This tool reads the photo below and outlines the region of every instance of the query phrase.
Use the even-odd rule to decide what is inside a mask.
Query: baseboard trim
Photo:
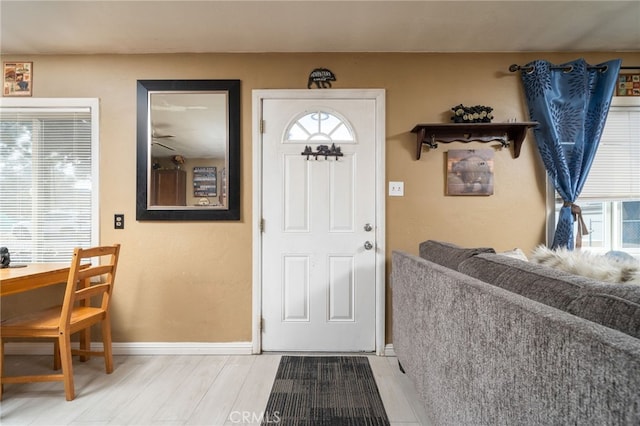
[[[113,342],[113,351],[114,355],[248,355],[252,354],[252,342],[230,342],[214,343],[192,342]],[[7,342],[5,345],[5,354],[10,355],[51,355],[53,350],[53,343],[40,342],[36,343],[30,342]],[[92,342],[92,348],[98,351],[102,350],[102,342]],[[72,346],[77,348],[77,343],[73,343]]]
[[[388,356],[392,357],[396,356],[393,346],[393,344],[387,344],[384,349],[384,356]]]
[[[252,342],[227,342],[215,343],[193,342],[113,342],[113,355],[252,355]],[[5,347],[5,355],[51,355],[53,350],[53,343],[41,342],[6,342]],[[384,356],[396,356],[392,343],[384,346]],[[98,351],[102,350],[102,342],[92,342],[92,348]],[[74,342],[71,347],[78,348],[78,343]]]

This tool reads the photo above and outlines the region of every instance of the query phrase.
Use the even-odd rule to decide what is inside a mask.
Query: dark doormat
[[[372,372],[366,356],[282,356],[263,418],[263,425],[299,426],[306,425],[318,426],[323,425],[329,426],[390,425]]]

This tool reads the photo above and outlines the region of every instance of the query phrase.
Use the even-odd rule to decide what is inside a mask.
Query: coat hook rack
[[[321,145],[317,146],[315,153],[310,146],[305,146],[305,148],[301,155],[306,157],[307,161],[312,156],[317,160],[319,155],[321,158],[323,155],[326,160],[329,157],[335,157],[335,158],[344,156],[340,147],[335,146],[333,143],[330,148],[328,145]]]

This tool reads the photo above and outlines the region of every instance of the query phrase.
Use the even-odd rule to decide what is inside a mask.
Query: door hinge
[[[265,125],[265,121],[264,120],[260,120],[259,129],[260,133],[263,134],[264,132]]]
[[[264,231],[265,226],[265,222],[263,218],[261,218],[259,224],[259,229],[262,234]]]
[[[259,328],[260,332],[263,332],[264,330],[264,319],[262,316],[259,321]]]

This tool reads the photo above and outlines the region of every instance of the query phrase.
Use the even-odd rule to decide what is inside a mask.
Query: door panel
[[[309,222],[310,203],[309,192],[309,170],[308,165],[300,160],[300,156],[290,155],[285,155],[284,160],[283,174],[284,194],[282,209],[284,223],[283,232],[310,232]],[[270,202],[278,202],[271,199]]]
[[[329,165],[330,170],[329,185],[329,207],[330,221],[329,232],[353,232],[355,228],[355,219],[354,215],[355,209],[354,203],[356,202],[355,196],[355,188],[356,184],[355,179],[355,156],[349,156],[343,160],[341,164],[337,167],[335,162]]]
[[[290,256],[284,255],[283,282],[283,321],[309,321],[309,256]]]
[[[354,256],[330,256],[329,261],[329,321],[355,321],[354,312]]]

